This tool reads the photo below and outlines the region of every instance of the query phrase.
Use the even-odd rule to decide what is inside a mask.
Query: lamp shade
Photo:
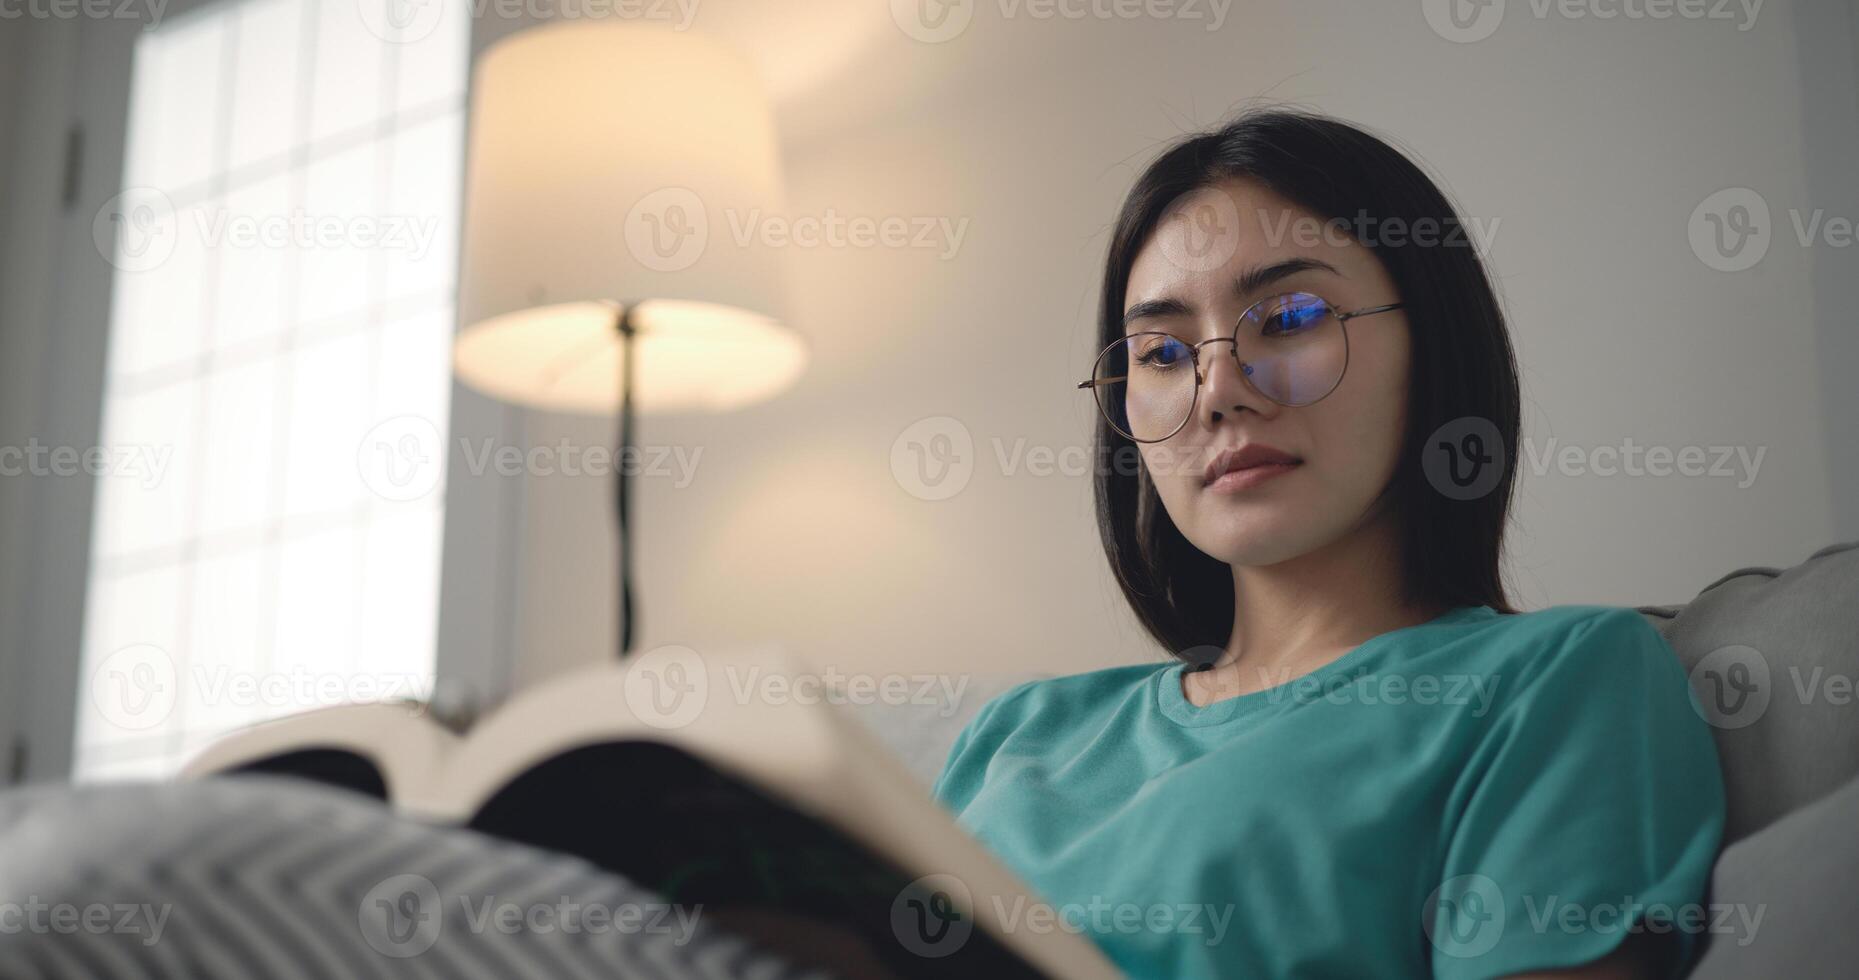
[[[628,23],[579,21],[533,28],[494,44],[478,62],[473,88],[460,293],[461,328],[453,360],[460,380],[505,401],[559,411],[604,414],[618,409],[622,348],[615,322],[628,303],[636,356],[634,402],[641,411],[725,410],[771,396],[791,384],[805,366],[806,346],[783,322],[783,280],[777,251],[751,233],[763,216],[780,214],[783,204],[772,112],[754,71],[728,49],[697,34]]]

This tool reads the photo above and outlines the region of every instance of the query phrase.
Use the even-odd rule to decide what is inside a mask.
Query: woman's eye
[[[1321,324],[1329,313],[1328,307],[1321,303],[1298,303],[1284,306],[1267,315],[1263,322],[1261,331],[1264,336],[1281,336],[1292,335],[1309,330]]]
[[[1172,339],[1155,343],[1138,353],[1137,361],[1145,366],[1162,367],[1173,366],[1188,357],[1186,345]]]

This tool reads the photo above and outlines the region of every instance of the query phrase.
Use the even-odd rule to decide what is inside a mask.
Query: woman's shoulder
[[[1632,631],[1642,626],[1651,629],[1645,617],[1630,607],[1595,604],[1563,604],[1527,611],[1492,615],[1479,622],[1499,629],[1538,636],[1562,638],[1598,630],[1602,632]]]
[[[1082,672],[1029,679],[1014,685],[985,703],[976,716],[1012,718],[1035,712],[1048,712],[1056,708],[1083,710],[1095,705],[1116,703],[1131,693],[1145,688],[1159,672],[1168,668],[1169,664],[1153,662],[1110,667]]]
[[[1142,691],[1165,664],[1141,664],[1100,669],[1076,674],[1035,678],[1018,682],[982,704],[959,732],[933,789],[934,795],[959,812],[979,787],[995,754],[1008,744],[1044,743],[1079,730],[1093,717],[1101,717],[1133,693]]]
[[[1575,694],[1598,687],[1655,688],[1669,691],[1687,687],[1685,670],[1671,647],[1644,616],[1632,608],[1593,604],[1568,604],[1511,614],[1494,615],[1483,621],[1474,636],[1484,670],[1503,675],[1502,685],[1515,699],[1527,695]]]

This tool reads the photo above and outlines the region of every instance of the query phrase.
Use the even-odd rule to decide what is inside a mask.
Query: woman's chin
[[[1297,557],[1312,549],[1298,536],[1286,533],[1280,528],[1268,528],[1254,533],[1236,534],[1224,529],[1212,547],[1196,545],[1211,556],[1229,565],[1254,567],[1274,565]]]

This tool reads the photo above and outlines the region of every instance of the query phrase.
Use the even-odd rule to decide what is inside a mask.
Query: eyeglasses
[[[1405,304],[1395,303],[1347,312],[1335,310],[1327,301],[1311,293],[1294,292],[1261,299],[1242,313],[1231,337],[1215,337],[1195,345],[1162,331],[1136,332],[1107,346],[1097,358],[1092,378],[1076,386],[1092,389],[1104,418],[1121,434],[1139,443],[1160,442],[1177,433],[1191,419],[1204,378],[1201,350],[1209,344],[1227,342],[1246,382],[1263,397],[1286,407],[1303,407],[1326,397],[1338,386],[1348,363],[1347,320],[1398,309]]]

